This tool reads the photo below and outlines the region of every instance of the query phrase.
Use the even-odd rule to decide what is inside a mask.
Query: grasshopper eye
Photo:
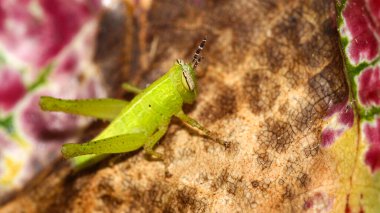
[[[185,70],[183,70],[182,75],[182,83],[187,90],[189,91],[193,91],[195,87],[195,84],[189,72]]]
[[[184,64],[184,62],[180,59],[178,59],[176,60],[177,64],[181,65],[181,68]]]

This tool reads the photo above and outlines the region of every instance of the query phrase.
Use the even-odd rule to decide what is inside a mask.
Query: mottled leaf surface
[[[366,211],[375,210],[378,193],[373,175],[362,159],[367,145],[362,143],[357,130],[356,109],[350,104],[349,88],[345,81],[344,64],[340,54],[334,1],[321,0],[307,1],[258,1],[254,0],[218,1],[187,1],[166,0],[154,1],[151,5],[144,1],[139,4],[129,5],[122,26],[126,26],[126,53],[132,53],[123,65],[124,71],[131,74],[131,80],[142,87],[158,78],[179,58],[190,60],[198,42],[207,34],[208,42],[204,54],[205,58],[199,68],[199,96],[196,104],[185,108],[188,113],[232,144],[227,149],[203,137],[174,119],[166,135],[156,150],[164,153],[164,161],[148,161],[141,152],[119,156],[90,170],[69,176],[70,170],[67,166],[58,163],[48,174],[38,179],[3,208],[9,211],[16,211],[26,207],[35,211],[84,211],[181,212],[299,212],[304,211],[315,212],[342,211],[349,209],[357,213],[361,207]],[[358,58],[365,57],[370,60],[377,55],[370,51],[364,55],[352,53]],[[327,125],[334,133],[322,132]],[[109,43],[110,50],[120,43]],[[113,17],[118,20],[111,12],[103,18]]]

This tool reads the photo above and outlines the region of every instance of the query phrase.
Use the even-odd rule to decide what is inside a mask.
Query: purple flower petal
[[[5,175],[1,171],[8,172],[13,163],[4,164],[5,161],[18,163],[18,170],[13,172],[14,176],[8,178],[7,187],[11,189],[22,185],[45,166],[58,156],[61,145],[69,139],[73,139],[81,128],[88,124],[90,119],[63,113],[41,112],[38,103],[40,95],[49,95],[55,97],[76,99],[81,98],[90,98],[104,96],[105,92],[101,85],[101,81],[94,68],[90,63],[95,43],[96,29],[96,20],[91,18],[95,16],[100,7],[100,0],[77,0],[73,1],[57,0],[2,0],[0,4],[0,44],[6,49],[5,54],[12,54],[11,58],[5,55],[5,59],[14,58],[24,61],[26,65],[23,78],[29,82],[32,86],[38,73],[32,72],[43,67],[53,59],[52,70],[48,75],[44,76],[36,88],[27,94],[21,80],[20,74],[13,71],[11,77],[16,74],[19,84],[10,84],[13,80],[7,80],[5,85],[3,80],[8,79],[2,76],[5,72],[0,71],[0,111],[2,106],[3,96],[7,98],[17,98],[18,102],[14,104],[12,113],[14,132],[18,137],[9,139],[12,144],[16,149],[4,144],[0,137],[0,196],[5,191],[2,179]],[[21,89],[13,85],[22,85],[22,95],[19,97],[14,94]],[[7,89],[2,89],[9,84],[14,87]],[[20,140],[23,144],[22,146],[13,140]],[[83,24],[88,25],[78,33]],[[70,41],[75,37],[75,42]],[[81,73],[85,70],[86,74]]]
[[[94,16],[100,10],[100,0],[87,1],[45,0],[33,1],[25,0],[21,3],[20,1],[3,0],[0,4],[0,40],[8,50],[18,58],[35,67],[40,68],[44,66],[68,44],[81,27],[89,18]],[[35,8],[33,12],[30,8]]]
[[[321,146],[324,147],[330,146],[335,141],[337,137],[337,134],[335,130],[329,128],[325,128],[324,130],[323,128],[321,139],[322,139],[321,142]]]
[[[333,144],[342,134],[353,126],[354,120],[354,112],[352,108],[348,103],[348,101],[344,101],[346,102],[339,103],[332,106],[330,108],[327,113],[326,119],[330,120],[329,121],[324,127],[321,134],[321,146],[323,147],[327,147]]]
[[[22,82],[21,76],[19,72],[12,70],[8,68],[1,68],[0,71],[0,110],[8,111],[12,109],[12,108],[24,95],[26,91],[26,89],[23,83]]]
[[[19,121],[22,129],[26,135],[31,138],[36,142],[41,143],[51,142],[58,141],[62,142],[68,138],[72,137],[77,127],[77,118],[71,115],[62,113],[48,113],[44,112],[40,109],[38,104],[39,100],[40,94],[36,94],[28,100],[21,112]]]
[[[353,126],[354,120],[354,112],[351,106],[350,105],[346,105],[343,110],[341,110],[339,114],[338,121],[339,124],[347,126],[349,128],[351,128]]]
[[[365,157],[365,163],[370,166],[372,172],[376,172],[376,171],[380,170],[380,118],[377,118],[377,119],[374,125],[368,124],[370,123],[365,123],[363,128],[365,136],[370,145]]]
[[[345,20],[346,24],[346,30],[350,33],[349,37],[351,38],[348,47],[348,52],[349,60],[354,63],[357,64],[364,60],[371,61],[377,57],[379,48],[378,32],[379,30],[375,23],[376,23],[373,19],[373,14],[369,14],[369,12],[377,12],[380,3],[377,1],[371,1],[370,3],[372,10],[368,11],[364,0],[351,0],[346,2],[347,3],[345,8],[343,12],[343,16]],[[379,17],[376,14],[375,17]]]
[[[72,74],[76,71],[78,70],[79,61],[78,60],[78,55],[74,52],[70,52],[69,54],[65,55],[65,56],[59,64],[56,71],[55,71],[54,75],[58,75],[63,74],[68,75]]]
[[[304,208],[304,210],[312,212],[330,212],[333,207],[333,198],[328,195],[328,194],[320,192],[317,192],[312,195],[306,198],[306,199],[303,206]]]
[[[374,67],[376,68],[368,68],[361,72],[358,78],[359,84],[359,89],[358,94],[359,92],[359,98],[360,102],[364,105],[370,106],[371,105],[380,105],[380,71],[379,67]]]
[[[347,106],[347,101],[343,101],[345,102],[338,103],[333,105],[329,107],[326,114],[326,118],[328,118],[341,111]]]
[[[367,0],[367,4],[369,12],[369,13],[374,21],[374,23],[376,26],[378,28],[380,24],[380,2],[377,0]]]

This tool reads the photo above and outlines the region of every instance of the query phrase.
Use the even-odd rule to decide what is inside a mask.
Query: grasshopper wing
[[[83,155],[92,154],[102,154],[121,153],[133,151],[138,149],[142,147],[148,138],[143,134],[125,134],[121,135],[92,141],[81,144],[63,144],[61,151],[65,158],[71,158]]]

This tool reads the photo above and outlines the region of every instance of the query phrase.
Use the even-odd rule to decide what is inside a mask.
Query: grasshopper
[[[206,43],[206,38],[204,38],[198,47],[193,57],[191,64],[186,63],[178,59],[168,72],[149,86],[143,90],[135,87],[129,84],[123,84],[123,89],[137,94],[130,102],[116,99],[98,99],[66,100],[43,96],[40,100],[40,106],[42,110],[49,111],[62,111],[68,113],[83,115],[112,121],[107,128],[92,140],[88,142],[80,144],[63,144],[61,151],[64,158],[74,158],[74,165],[81,168],[81,165],[92,164],[97,162],[108,154],[115,153],[121,153],[133,151],[143,147],[145,152],[155,158],[161,159],[162,154],[156,152],[152,149],[160,139],[167,131],[170,121],[173,116],[177,117],[185,123],[197,129],[210,138],[224,145],[225,143],[218,139],[211,137],[212,133],[201,125],[195,120],[186,115],[182,109],[183,103],[192,104],[196,98],[198,92],[196,75],[195,71],[202,58],[200,54]]]

